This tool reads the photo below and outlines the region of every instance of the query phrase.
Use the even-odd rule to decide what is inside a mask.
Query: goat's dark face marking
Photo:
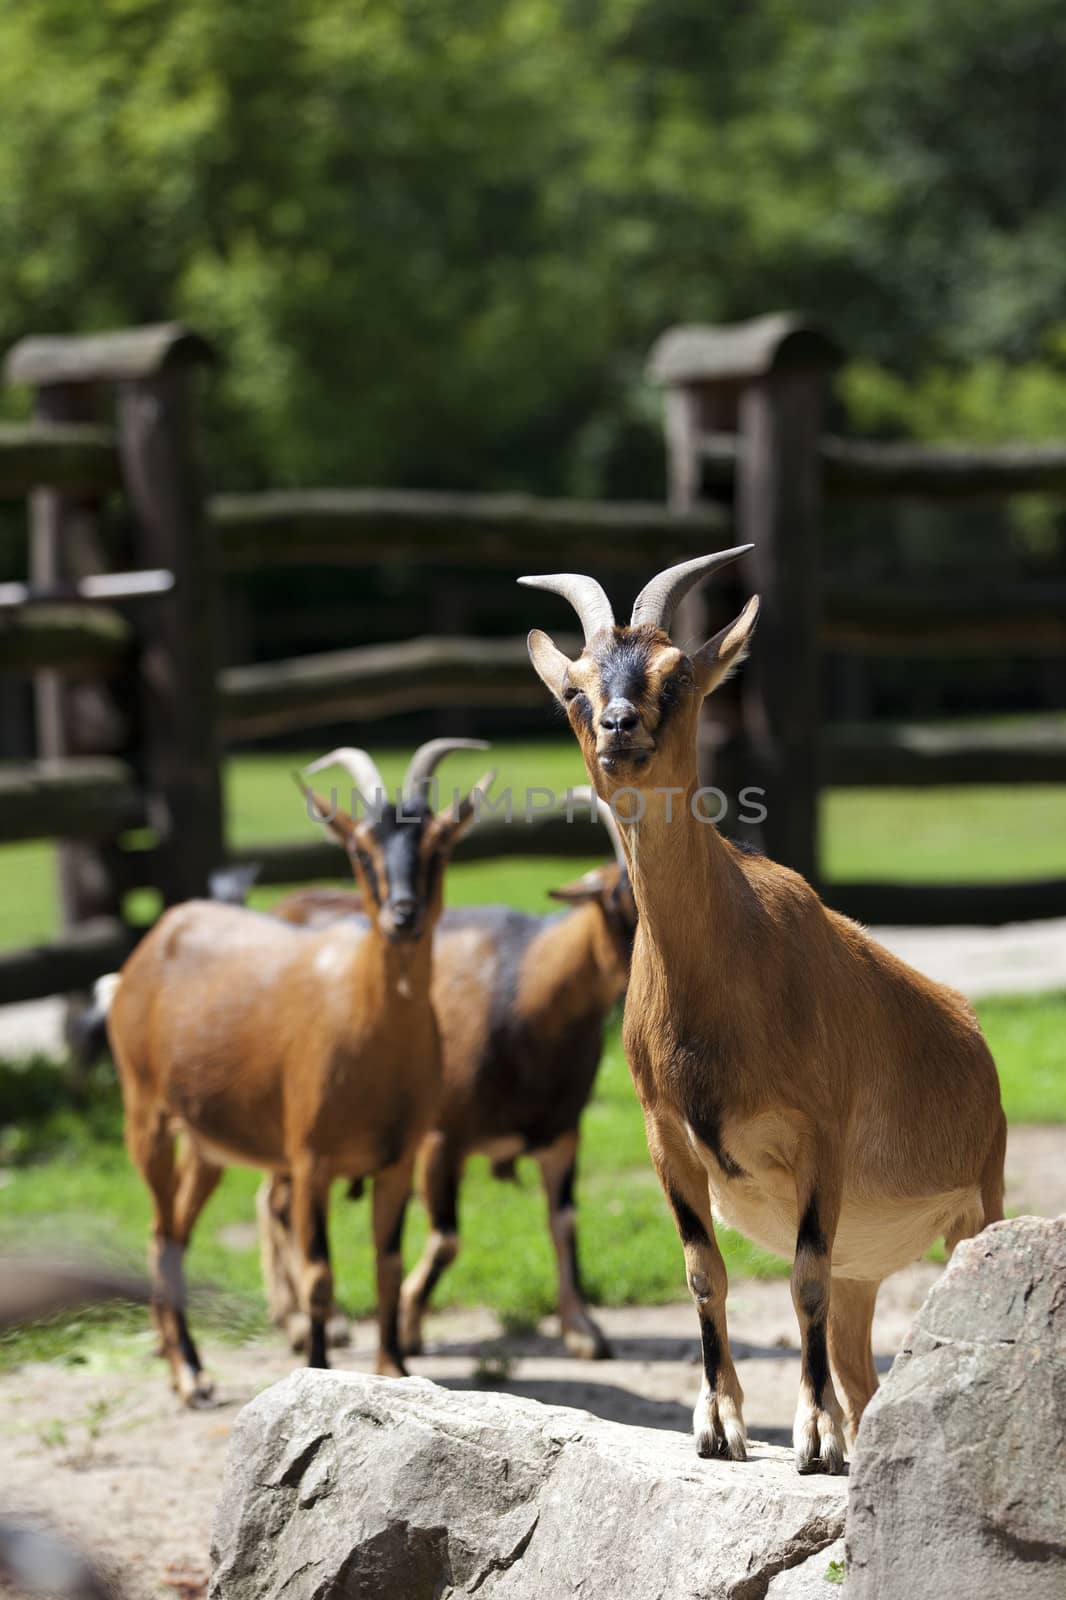
[[[691,740],[701,697],[696,691],[692,663],[658,628],[642,627],[605,630],[593,639],[578,659],[569,664],[560,694],[591,773],[599,769],[615,785],[653,783],[676,738],[683,749],[683,740]]]
[[[448,841],[445,829],[422,800],[406,799],[400,810],[385,808],[377,820],[356,823],[349,848],[354,870],[366,898],[367,907],[388,939],[395,943],[418,940],[438,899]]]
[[[698,716],[702,701],[744,659],[758,616],[758,600],[755,596],[733,622],[690,656],[671,642],[668,633],[654,621],[644,620],[622,627],[601,620],[608,601],[603,597],[590,620],[587,595],[582,616],[580,595],[574,599],[586,628],[586,643],[579,657],[570,661],[541,630],[532,630],[527,641],[533,665],[549,689],[564,706],[598,794],[609,797],[619,788],[684,791],[692,780]],[[557,578],[520,580],[570,595]],[[594,580],[565,576],[565,585],[589,586]]]

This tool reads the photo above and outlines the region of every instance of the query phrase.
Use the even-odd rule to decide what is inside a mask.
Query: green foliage
[[[503,0],[360,0],[99,0],[24,0],[0,9],[0,345],[27,331],[65,331],[182,315],[216,339],[225,355],[207,433],[216,483],[377,482],[655,491],[660,466],[641,369],[650,342],[669,321],[726,319],[797,303],[825,316],[858,363],[843,389],[860,420],[934,430],[1053,432],[1063,408],[1060,272],[1066,248],[1066,174],[1059,156],[1065,17],[1057,1],[877,0],[851,7],[770,0]],[[884,370],[921,380],[913,403],[891,398]]]
[[[842,1560],[833,1560],[828,1563],[826,1571],[823,1575],[824,1582],[834,1585],[843,1585],[846,1577],[846,1563]]]

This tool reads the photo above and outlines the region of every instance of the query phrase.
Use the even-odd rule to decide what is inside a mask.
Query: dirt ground
[[[279,1337],[269,1336],[240,1347],[218,1346],[204,1350],[218,1389],[218,1406],[208,1411],[182,1412],[170,1394],[146,1333],[142,1354],[100,1367],[28,1366],[0,1379],[0,1511],[27,1515],[71,1535],[121,1579],[129,1600],[196,1600],[205,1590],[213,1509],[234,1418],[243,1403],[291,1369],[292,1361]],[[555,1404],[575,1406],[615,1421],[686,1431],[699,1380],[694,1315],[688,1302],[666,1307],[616,1309],[599,1313],[616,1355],[612,1362],[581,1363],[566,1356],[547,1323],[536,1335],[506,1338],[489,1311],[447,1312],[430,1320],[428,1354],[410,1363],[413,1371],[454,1389],[484,1385]],[[730,1331],[752,1437],[788,1444],[798,1379],[796,1328],[786,1281],[738,1281],[729,1299]],[[1053,1216],[1066,1211],[1066,1129],[1021,1128],[1012,1130],[1007,1160],[1009,1208]],[[874,1349],[884,1372],[939,1269],[923,1262],[887,1281],[880,1295]],[[369,1325],[359,1324],[351,1348],[334,1354],[337,1367],[372,1371],[373,1333]]]

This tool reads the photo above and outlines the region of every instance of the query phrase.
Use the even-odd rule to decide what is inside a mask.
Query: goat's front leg
[[[684,1251],[688,1284],[699,1317],[703,1370],[700,1394],[693,1415],[693,1429],[700,1457],[724,1456],[737,1461],[747,1460],[746,1433],[742,1410],[743,1394],[730,1353],[726,1320],[727,1271],[715,1238],[706,1172],[671,1129],[662,1126],[646,1112],[646,1127],[651,1156],[675,1220]]]
[[[832,1173],[816,1167],[809,1176],[797,1176],[797,1194],[800,1218],[790,1288],[801,1332],[801,1386],[793,1433],[797,1468],[802,1473],[821,1471],[837,1475],[844,1470],[843,1417],[830,1372],[827,1335],[830,1312],[832,1251],[840,1207],[840,1188]]]
[[[548,1205],[549,1224],[558,1267],[560,1321],[564,1342],[571,1353],[583,1359],[605,1359],[612,1355],[607,1339],[588,1311],[582,1288],[577,1254],[575,1186],[578,1131],[574,1128],[537,1155]]]
[[[406,1208],[410,1194],[414,1160],[413,1152],[397,1164],[378,1173],[374,1178],[373,1199],[373,1229],[376,1263],[379,1339],[377,1373],[400,1378],[407,1375],[399,1339],[399,1307],[402,1278],[402,1240]]]
[[[314,1161],[306,1159],[293,1164],[291,1171],[291,1224],[299,1272],[298,1289],[299,1309],[309,1318],[308,1367],[328,1368],[326,1325],[333,1302],[333,1284],[329,1253],[327,1225],[329,1185],[316,1171]]]

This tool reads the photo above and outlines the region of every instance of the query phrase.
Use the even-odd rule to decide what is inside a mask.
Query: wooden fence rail
[[[121,478],[117,446],[112,430],[90,424],[61,424],[34,422],[23,425],[0,425],[0,498],[21,498],[40,485],[71,491],[109,491],[119,487]]]
[[[818,420],[825,379],[839,355],[831,339],[799,318],[781,315],[731,329],[673,329],[652,352],[652,375],[665,386],[669,507],[367,489],[201,496],[192,458],[191,374],[211,353],[198,336],[174,324],[82,339],[24,340],[7,360],[7,377],[37,390],[37,415],[30,424],[0,427],[0,498],[31,494],[30,583],[0,586],[0,670],[35,676],[41,760],[0,771],[0,838],[59,838],[64,933],[52,945],[0,954],[0,1002],[83,988],[121,960],[136,936],[121,912],[131,887],[157,887],[167,903],[205,889],[209,869],[224,860],[218,741],[288,734],[434,707],[542,705],[521,638],[430,637],[216,670],[211,619],[220,573],[315,564],[360,567],[389,560],[474,571],[574,568],[633,576],[729,542],[756,542],[756,552],[678,619],[686,636],[728,618],[740,593],[759,586],[766,600],[759,647],[741,697],[719,699],[727,724],[705,731],[703,777],[734,794],[736,778],[765,786],[771,801],[763,842],[772,854],[816,878],[818,786],[1066,782],[1066,735],[1054,724],[1023,735],[968,729],[823,727],[818,700],[819,652],[972,657],[1066,654],[1066,585],[948,583],[922,590],[876,589],[821,571],[819,502],[823,496],[907,496],[956,503],[1023,492],[1066,493],[1066,449],[1057,446],[978,448],[862,444],[822,434]],[[872,922],[993,922],[1066,913],[1066,881],[987,885],[822,884],[828,903]],[[491,815],[462,843],[461,857],[596,854],[603,846],[595,825],[554,813],[523,821],[520,800],[512,822]],[[341,873],[341,855],[311,829],[304,836],[229,855],[258,861],[267,885]],[[122,492],[132,513],[105,530],[103,503]],[[704,484],[734,495],[734,510],[700,499]],[[123,574],[102,602],[93,574]]]
[[[603,553],[612,568],[644,569],[660,560],[683,559],[700,548],[721,546],[732,524],[727,514],[709,506],[680,517],[655,504],[591,503],[512,495],[473,495],[376,490],[297,491],[212,497],[207,510],[226,568],[235,571],[296,564],[379,564],[387,550],[388,559],[469,567],[513,567],[524,551],[549,571],[574,560],[575,551]]]
[[[949,444],[932,446],[860,442],[824,434],[817,447],[825,495],[844,498],[901,498],[974,504],[1024,493],[1061,495],[1066,493],[1066,447],[1055,445],[1008,445],[973,447]],[[736,434],[711,431],[699,435],[695,450],[704,470],[704,480],[725,491],[734,487],[743,444]]]

